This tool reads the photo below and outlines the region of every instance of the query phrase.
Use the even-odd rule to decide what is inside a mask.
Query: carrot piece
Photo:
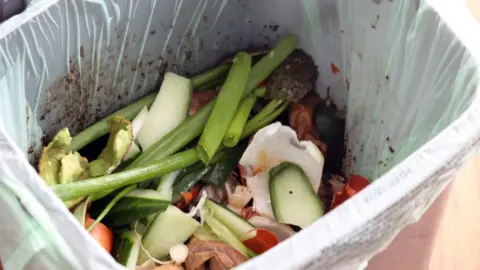
[[[178,208],[183,209],[189,205],[198,195],[201,189],[201,185],[195,185],[192,189],[191,191],[186,192],[182,192],[180,193],[183,199],[183,201],[178,204],[177,205]]]
[[[256,235],[253,237],[242,242],[248,248],[254,252],[259,255],[267,251],[271,248],[278,244],[280,242],[276,236],[271,232],[269,230],[257,228],[253,230],[256,232]],[[249,232],[246,233],[249,234]]]
[[[181,192],[181,196],[182,196],[185,202],[185,206],[186,205],[190,204],[193,199],[193,195],[192,192]]]

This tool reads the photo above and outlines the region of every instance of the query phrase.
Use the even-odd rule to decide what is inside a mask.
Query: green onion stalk
[[[166,158],[153,164],[137,168],[137,169],[125,171],[108,175],[70,183],[56,185],[51,188],[59,198],[65,201],[85,196],[106,190],[112,190],[144,181],[166,174],[170,172],[184,168],[193,164],[199,160],[198,156],[195,149],[190,149],[176,154]]]
[[[218,94],[211,113],[207,121],[202,134],[197,145],[197,151],[201,160],[206,164],[208,164],[220,146],[225,135],[241,101],[250,72],[251,68],[251,56],[244,52],[238,52],[234,58],[232,67],[230,70],[225,83]]]
[[[125,188],[114,197],[109,203],[95,220],[87,229],[87,231],[91,231],[95,226],[103,220],[103,219],[118,201],[128,193],[133,190],[134,190],[136,186],[135,185],[131,185],[126,188]]]
[[[223,140],[223,144],[228,147],[233,147],[238,144],[241,135],[245,125],[246,124],[251,111],[257,99],[257,97],[252,93],[244,98],[240,104],[237,110],[233,119],[232,120]]]

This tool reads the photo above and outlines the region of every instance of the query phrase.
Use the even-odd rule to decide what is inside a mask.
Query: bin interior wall
[[[149,1],[58,1],[6,37],[0,51],[5,57],[0,71],[12,73],[7,84],[25,80],[17,99],[26,98],[26,109],[16,117],[27,117],[28,135],[18,144],[33,157],[39,153],[43,141],[48,141],[60,128],[67,127],[74,134],[110,113],[149,93],[158,89],[163,74],[167,69],[188,77],[214,65],[224,58],[241,49],[263,49],[274,44],[286,33],[296,33],[300,40],[300,46],[314,57],[320,73],[316,90],[324,97],[329,97],[342,110],[347,110],[347,154],[345,165],[349,171],[374,179],[389,170],[454,121],[469,105],[476,88],[476,81],[464,79],[476,73],[475,64],[447,26],[436,23],[439,17],[424,2],[410,1],[332,1],[304,0],[300,1],[276,0],[249,1],[207,0],[198,1],[174,0],[164,1],[153,0]],[[40,6],[41,0],[29,6]],[[16,133],[23,133],[17,128]]]

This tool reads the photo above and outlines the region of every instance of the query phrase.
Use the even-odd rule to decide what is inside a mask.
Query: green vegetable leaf
[[[197,164],[192,165],[193,168],[187,168],[186,171],[190,171],[187,174],[181,173],[175,182],[173,186],[172,198],[172,202],[176,202],[181,199],[181,192],[185,192],[190,190],[211,171],[212,167],[203,165],[203,163],[198,163],[204,166],[200,168],[199,169]]]
[[[223,150],[226,154],[221,156],[224,157],[216,163],[212,165],[212,169],[210,170],[209,174],[202,179],[202,183],[203,182],[207,184],[212,184],[216,186],[222,187],[229,178],[231,174],[235,169],[241,157],[247,146],[247,143],[242,143],[233,148],[228,148]]]
[[[122,117],[116,116],[110,120],[110,133],[106,147],[99,156],[98,159],[90,163],[90,177],[96,177],[106,175],[114,171],[121,162],[123,158],[126,154],[132,142],[132,127],[130,122]]]
[[[54,137],[52,141],[43,149],[40,159],[38,167],[40,175],[45,182],[50,186],[54,185],[58,183],[58,178],[61,165],[60,160],[66,156],[67,152],[66,148],[70,145],[72,139],[68,129],[64,128],[57,133]]]

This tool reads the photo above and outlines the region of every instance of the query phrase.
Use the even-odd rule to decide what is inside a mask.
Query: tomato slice
[[[89,233],[108,253],[110,253],[112,249],[113,243],[113,232],[107,227],[103,224],[102,223],[98,223]],[[92,223],[96,221],[95,220],[89,217],[87,217],[85,223],[85,228],[89,228]]]
[[[330,209],[332,210],[339,205],[350,198],[370,184],[370,182],[365,178],[359,175],[351,175],[348,182],[344,187],[343,191],[339,193],[334,193],[333,198]]]
[[[243,242],[244,245],[248,248],[254,252],[259,255],[267,251],[271,248],[278,244],[280,242],[277,237],[273,233],[268,230],[259,228],[258,228],[253,230],[251,230],[256,232],[255,236],[251,238],[244,241]],[[249,232],[247,232],[248,236]]]

